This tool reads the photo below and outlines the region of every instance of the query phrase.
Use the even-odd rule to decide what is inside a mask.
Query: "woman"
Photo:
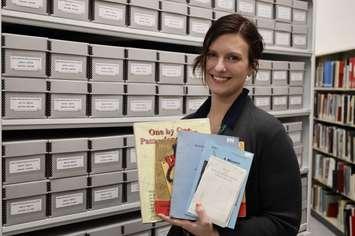
[[[160,214],[162,219],[174,225],[168,235],[194,235],[203,236],[214,235],[255,236],[278,235],[282,236],[297,235],[301,216],[301,185],[299,168],[292,144],[282,125],[277,119],[265,112],[255,107],[248,95],[248,90],[243,88],[246,77],[251,75],[257,71],[258,62],[263,50],[262,38],[253,23],[238,14],[232,14],[221,18],[212,25],[205,37],[201,54],[195,61],[194,70],[201,67],[203,74],[203,79],[211,91],[211,97],[194,113],[186,118],[199,118],[208,117],[210,121],[212,132],[239,137],[244,143],[246,151],[254,153],[254,157],[245,192],[246,204],[246,217],[239,217],[234,229],[221,228],[212,224],[200,203],[196,205],[198,220],[194,222],[185,220],[173,219]]]

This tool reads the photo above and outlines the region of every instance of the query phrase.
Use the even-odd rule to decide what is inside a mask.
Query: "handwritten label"
[[[33,158],[31,159],[22,160],[14,161],[10,161],[9,164],[9,173],[12,174],[26,172],[36,171],[40,170],[40,162],[41,164],[40,158]]]
[[[54,106],[54,110],[57,111],[78,111],[82,110],[82,99],[78,98],[79,99],[67,98],[56,98],[53,100]]]
[[[151,111],[153,106],[153,102],[150,100],[132,100],[130,104],[131,111],[138,112],[146,112]]]
[[[95,68],[95,74],[100,75],[108,76],[112,76],[119,75],[120,69],[120,68],[119,64],[105,63],[96,63],[94,64]]]
[[[10,110],[17,111],[38,111],[42,110],[42,98],[40,97],[11,97],[10,100]]]
[[[82,61],[66,60],[55,60],[54,65],[55,63],[55,70],[56,72],[65,73],[69,73],[78,74],[83,72],[83,63]]]
[[[10,68],[14,70],[23,71],[40,71],[42,68],[42,58],[38,57],[34,57],[18,56],[10,56]]]
[[[119,191],[118,187],[114,187],[116,188],[111,188],[107,189],[99,190],[94,191],[94,201],[96,202],[108,200],[115,199],[119,198],[118,197]]]
[[[156,25],[156,20],[155,15],[140,13],[135,13],[133,17],[134,18],[134,22],[138,25],[152,27],[155,25]]]
[[[42,210],[42,199],[36,199],[32,200],[24,201],[12,203],[10,205],[10,215],[17,215],[35,212],[38,212]]]
[[[77,193],[75,194],[71,194],[60,196],[55,198],[55,204],[56,208],[60,208],[67,207],[75,205],[83,204],[83,193]]]
[[[84,167],[84,156],[73,156],[69,157],[57,158],[56,162],[57,170],[61,170],[68,169]]]
[[[177,29],[183,29],[184,27],[184,19],[180,17],[165,15],[164,14],[163,21],[164,26]]]
[[[99,164],[115,162],[119,162],[119,151],[108,151],[106,152],[99,152],[94,154],[94,162],[95,164]]]
[[[95,99],[95,110],[100,111],[110,112],[119,111],[119,107],[120,99],[116,98],[118,99],[111,98],[113,99]]]
[[[123,20],[123,16],[124,14],[123,9],[99,5],[98,12],[99,16],[102,18],[116,21],[120,21]]]
[[[80,15],[85,13],[85,7],[86,9],[85,3],[84,1],[70,0],[58,0],[58,9],[62,11],[67,13]]]
[[[43,7],[43,0],[12,0],[11,2],[14,4],[18,6],[25,7],[33,8],[38,9]]]

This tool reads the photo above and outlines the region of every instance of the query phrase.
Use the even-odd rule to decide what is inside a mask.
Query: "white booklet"
[[[235,204],[243,183],[247,175],[247,171],[244,169],[235,165],[228,161],[222,159],[215,156],[211,156],[203,173],[199,184],[195,193],[194,194],[189,207],[188,212],[195,215],[196,202],[200,202],[204,208],[207,214],[213,223],[222,227],[226,227],[228,224],[232,210]]]

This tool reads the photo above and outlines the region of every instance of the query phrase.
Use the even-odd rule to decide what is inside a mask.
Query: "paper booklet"
[[[203,172],[203,168],[209,160],[210,157],[213,156],[223,159],[245,170],[246,172],[246,178],[242,182],[241,188],[237,195],[237,199],[232,210],[228,223],[227,227],[234,229],[238,216],[239,211],[243,198],[246,185],[247,179],[249,173],[253,158],[253,153],[242,151],[238,149],[225,146],[218,144],[212,140],[210,140],[204,144],[205,146],[201,155],[202,156],[196,170],[196,174],[192,182],[191,190],[189,195],[188,202],[188,208],[192,207],[195,208],[195,204],[191,204],[194,195],[198,185]],[[192,212],[187,211],[189,216],[194,216],[196,215]]]
[[[210,133],[210,124],[208,118],[203,119],[192,119],[168,121],[156,122],[150,122],[134,123],[133,127],[134,131],[137,160],[139,187],[141,214],[143,223],[149,223],[156,222],[160,220],[156,215],[154,207],[155,177],[155,144],[157,140],[168,139],[175,139],[178,131],[192,131],[204,133]]]
[[[220,135],[213,135],[190,132],[180,132],[178,135],[176,153],[175,168],[174,181],[171,200],[170,216],[176,218],[192,220],[197,218],[186,214],[189,204],[189,197],[191,193],[193,179],[195,178],[197,169],[202,157],[201,155],[205,144],[208,140],[212,140],[216,143],[226,146],[229,146],[234,149],[237,149],[239,145],[239,138]]]
[[[207,214],[213,223],[222,227],[226,227],[228,225],[234,205],[241,190],[242,185],[246,177],[247,171],[228,161],[215,156],[211,156],[208,161],[207,165],[200,181],[197,189],[192,198],[188,211],[196,216],[195,208],[197,202],[200,202],[203,206]]]

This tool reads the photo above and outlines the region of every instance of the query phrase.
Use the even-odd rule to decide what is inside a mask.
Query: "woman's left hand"
[[[196,222],[195,220],[195,222],[187,220],[173,219],[168,216],[162,214],[158,214],[158,216],[168,223],[181,227],[196,236],[219,236],[218,230],[214,229],[213,225],[210,220],[205,211],[200,203],[196,203],[196,212],[198,217]]]

